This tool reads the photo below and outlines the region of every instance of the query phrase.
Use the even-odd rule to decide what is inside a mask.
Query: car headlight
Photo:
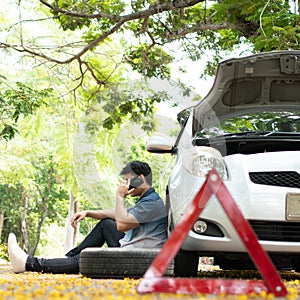
[[[217,150],[213,148],[200,146],[201,147],[194,147],[186,153],[184,161],[184,165],[188,172],[195,176],[204,177],[208,174],[210,170],[215,169],[219,173],[220,177],[224,180],[228,179],[228,175],[226,165],[222,157],[221,153]]]

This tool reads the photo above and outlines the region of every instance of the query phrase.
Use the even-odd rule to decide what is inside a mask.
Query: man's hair
[[[152,185],[152,172],[150,167],[147,163],[139,161],[131,161],[133,162],[129,162],[122,170],[120,174],[123,175],[129,173],[136,176],[137,175],[141,175],[142,173],[145,177],[146,181],[149,185]]]

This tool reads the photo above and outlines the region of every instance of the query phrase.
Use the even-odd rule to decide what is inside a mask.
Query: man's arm
[[[78,222],[82,221],[85,217],[89,217],[100,220],[107,218],[115,219],[115,210],[111,209],[106,209],[108,210],[85,210],[74,214],[74,215],[71,220],[71,224],[74,228]]]
[[[107,218],[115,219],[115,210],[113,209],[107,209],[105,210],[88,210],[86,216],[99,220],[101,220]]]
[[[128,186],[122,183],[118,188],[116,194],[116,199],[115,218],[116,222],[118,231],[124,232],[137,227],[139,226],[139,222],[138,221],[132,214],[128,213],[127,209],[125,207],[125,197],[128,193]]]

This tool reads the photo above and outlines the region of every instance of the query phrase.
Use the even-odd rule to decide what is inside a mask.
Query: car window
[[[237,135],[246,134],[259,134],[276,133],[274,132],[283,133],[300,133],[300,112],[287,112],[269,112],[249,113],[224,120],[220,121],[220,125],[202,129],[202,128],[195,133],[194,138],[206,138],[218,136],[222,135],[239,134]]]

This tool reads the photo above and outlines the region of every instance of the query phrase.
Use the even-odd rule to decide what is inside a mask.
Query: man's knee
[[[115,220],[108,218],[101,220],[98,224],[103,228],[110,228],[115,227],[116,229],[116,224]]]

